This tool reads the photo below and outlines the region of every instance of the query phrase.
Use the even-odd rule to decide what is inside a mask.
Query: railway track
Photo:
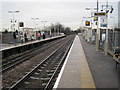
[[[13,67],[27,60],[28,60],[38,54],[39,54],[44,51],[48,49],[49,48],[50,48],[56,44],[57,44],[63,40],[67,38],[62,38],[62,39],[55,41],[53,41],[49,43],[44,44],[39,47],[32,50],[30,50],[19,55],[15,57],[13,57],[9,59],[2,62],[2,66],[0,66],[1,69],[2,67],[2,71],[0,71],[0,72],[4,72],[11,69]]]
[[[74,39],[74,37],[73,35],[70,39],[63,44],[56,50],[50,55],[39,64],[36,66],[22,78],[15,84],[10,88],[10,90],[14,90],[22,88],[24,89],[25,88],[38,88],[43,89],[45,90],[49,88],[49,89],[53,87],[55,81],[64,61],[71,46]]]

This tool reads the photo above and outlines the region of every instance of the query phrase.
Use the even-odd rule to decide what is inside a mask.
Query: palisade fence
[[[111,29],[108,33],[108,49],[109,53],[113,53],[116,45],[116,33],[112,30]]]
[[[7,44],[11,43],[13,39],[12,36],[12,32],[0,32],[1,33],[0,36],[1,34],[0,41],[1,39],[1,44]]]
[[[0,44],[9,44],[13,43],[13,32],[0,32]],[[17,37],[16,41],[17,43],[20,42],[20,37]]]
[[[110,30],[108,34],[108,47],[109,53],[113,53],[116,48],[119,47],[120,47],[120,30]]]
[[[108,31],[108,52],[111,54],[113,54],[115,49],[118,47],[120,48],[120,29],[113,29],[115,30],[111,29],[109,30]],[[102,34],[106,34],[106,30],[100,30],[100,49],[104,51],[105,41],[103,44],[102,39]]]
[[[13,32],[0,32],[0,44],[12,44],[13,42]],[[21,34],[22,33],[23,36],[23,32],[22,32],[19,31],[17,36],[18,36],[16,39],[16,43],[21,43],[21,37],[22,39]],[[45,33],[46,37],[50,37],[50,32],[46,31]],[[38,31],[34,32],[36,33],[36,38],[37,36]],[[30,42],[30,35],[28,38]],[[58,35],[60,34],[55,34],[55,36]],[[36,39],[38,39],[37,37]],[[42,37],[41,36],[41,38],[42,38]]]

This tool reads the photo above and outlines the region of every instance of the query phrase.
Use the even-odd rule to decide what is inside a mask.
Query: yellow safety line
[[[94,90],[95,90],[96,87],[95,86],[93,78],[90,70],[88,64],[85,54],[82,47],[81,41],[79,39],[80,43],[80,52],[81,50],[80,54],[81,58],[80,56],[80,84],[81,88],[94,88]]]

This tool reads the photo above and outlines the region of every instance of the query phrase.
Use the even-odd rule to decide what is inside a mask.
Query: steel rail
[[[19,57],[21,57],[26,54],[31,53],[29,52],[35,51],[43,47],[44,44],[44,47],[50,44],[51,44],[57,40],[47,43],[43,44],[39,47],[35,48],[25,52],[21,53],[17,56],[13,56],[13,57],[6,60],[2,62],[2,64],[7,63],[7,62],[15,59]],[[65,39],[63,38],[59,40]],[[58,40],[58,42],[59,42],[59,41]],[[56,41],[56,43],[57,43],[57,42]]]
[[[20,84],[24,82],[29,76],[30,78],[30,74],[31,76],[38,68],[44,64],[45,61],[46,63],[46,59],[47,60],[51,57],[64,46],[68,41],[65,42],[65,43],[61,45],[58,49],[54,51],[45,59],[39,64],[36,66],[35,67],[34,69],[33,69],[22,78],[15,84],[11,87],[10,86],[10,90],[14,90],[15,89],[19,86],[20,86]]]
[[[61,41],[61,40],[58,41],[53,43],[52,41],[52,43],[48,43],[47,45],[42,48],[42,47],[36,51],[33,52],[29,54],[29,53],[28,51],[28,55],[23,55],[25,56],[20,57],[21,55],[15,58],[15,60],[12,60],[12,61],[2,65],[2,67],[1,65],[2,71],[0,71],[0,72],[4,72],[19,64],[23,62],[36,55],[43,51],[47,50],[49,48],[57,43]],[[65,38],[64,37],[64,39],[65,39]],[[50,46],[50,44],[51,44],[51,45]],[[10,64],[11,64],[11,65],[10,66]],[[7,67],[6,68],[6,66],[7,66]],[[4,69],[4,67],[5,67],[5,68]]]
[[[58,66],[54,72],[52,76],[47,84],[44,89],[44,90],[51,89],[49,88],[53,89],[51,88],[53,86],[51,84],[55,77],[62,64],[63,64],[66,57],[68,53],[73,42],[72,40],[71,42],[65,53],[60,62]]]

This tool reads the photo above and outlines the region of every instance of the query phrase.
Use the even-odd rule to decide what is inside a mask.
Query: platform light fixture
[[[12,13],[13,15],[13,19],[11,19],[11,24],[12,22],[11,27],[11,31],[13,29],[14,31],[15,27],[14,29],[15,23],[16,22],[17,22],[15,19],[15,18],[14,14],[17,13],[19,13],[19,11],[8,11],[8,13]]]

